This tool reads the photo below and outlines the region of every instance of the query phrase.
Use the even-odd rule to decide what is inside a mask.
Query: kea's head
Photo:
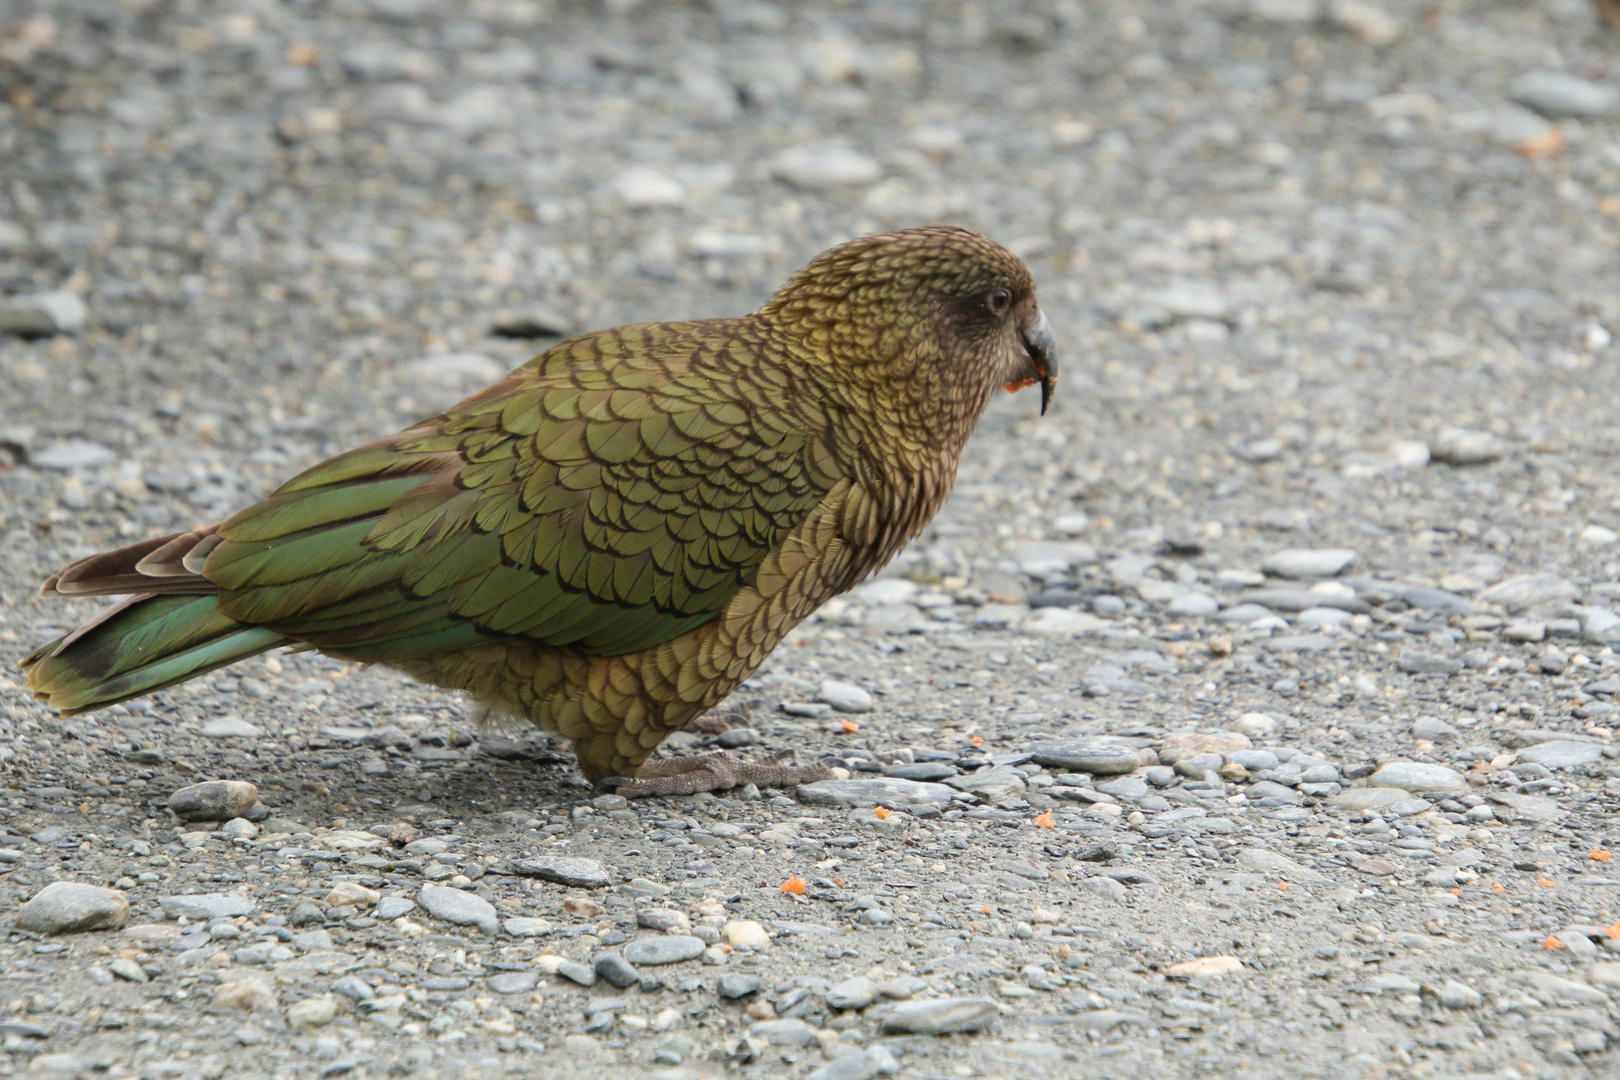
[[[889,378],[936,387],[943,395],[966,388],[981,402],[995,385],[1014,390],[1039,382],[1044,414],[1058,377],[1055,344],[1049,322],[1037,303],[1031,272],[1016,255],[980,234],[952,226],[927,226],[859,238],[825,252],[796,274],[759,313],[801,338],[824,364],[864,383]]]

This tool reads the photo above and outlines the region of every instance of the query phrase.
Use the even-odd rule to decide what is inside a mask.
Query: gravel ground
[[[1614,254],[1620,223],[1617,39],[1581,0],[1237,0],[675,4],[387,0],[41,3],[0,7],[0,298],[0,544],[0,980],[0,1075],[217,1076],[1097,1077],[1550,1078],[1614,1075],[1619,958],[1620,740],[1620,480],[1616,479]],[[851,777],[804,788],[630,803],[584,789],[567,750],[529,732],[480,730],[465,702],[396,677],[301,654],[266,657],[96,716],[56,719],[21,692],[16,660],[93,609],[35,598],[46,573],[93,549],[223,516],[303,466],[455,400],[563,334],[618,322],[744,312],[817,251],[850,235],[937,219],[978,227],[1027,256],[1063,347],[1064,384],[1044,421],[1028,395],[998,401],[982,425],[951,504],[887,576],[826,607],[746,686],[724,732],[671,739],[680,753],[718,746],[839,758]]]

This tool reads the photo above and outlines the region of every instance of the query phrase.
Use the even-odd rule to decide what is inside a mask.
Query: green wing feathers
[[[695,379],[686,368],[704,359],[676,325],[665,350],[651,348],[657,327],[634,327],[559,345],[570,356],[616,337],[620,360],[613,365],[560,367],[550,354],[435,419],[317,466],[220,526],[202,573],[222,590],[220,611],[349,659],[386,662],[518,635],[591,654],[624,654],[665,642],[713,618],[833,482],[797,426],[770,410],[739,406],[735,373],[715,365]]]
[[[213,595],[157,595],[138,597],[116,605],[70,635],[42,647],[23,661],[31,690],[65,715],[96,709],[160,690],[289,642],[285,637],[267,628],[245,625],[220,613]]]
[[[61,593],[138,592],[131,604],[31,657],[30,684],[68,712],[155,690],[278,644],[296,643],[356,661],[399,661],[517,636],[591,655],[622,655],[666,642],[714,618],[837,480],[830,450],[804,433],[816,430],[773,401],[774,384],[687,324],[625,328],[569,341],[436,418],[322,463],[218,526],[107,553],[61,574]]]

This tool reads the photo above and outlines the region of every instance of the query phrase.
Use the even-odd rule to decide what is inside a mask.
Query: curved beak
[[[1022,340],[1038,374],[1041,387],[1041,414],[1045,415],[1058,378],[1058,367],[1055,349],[1055,341],[1051,326],[1044,312],[1037,309],[1038,319],[1020,329]]]

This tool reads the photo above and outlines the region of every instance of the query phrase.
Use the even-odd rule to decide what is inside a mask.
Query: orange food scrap
[[[981,737],[977,735],[970,737],[968,741],[975,746],[982,746],[985,740]]]
[[[1451,894],[1455,896],[1460,896],[1461,892],[1461,888],[1455,888],[1450,890]]]
[[[1555,882],[1549,879],[1541,877],[1536,878],[1537,884],[1547,888],[1551,888],[1555,886]]]
[[[878,819],[888,819],[891,815],[892,812],[887,808],[880,805],[875,807],[875,814]]]
[[[806,889],[806,881],[800,877],[794,876],[786,879],[782,884],[779,891],[784,894],[788,894],[803,895]]]
[[[1034,823],[1037,827],[1050,829],[1055,828],[1055,822],[1050,811],[1044,811],[1034,819]]]
[[[1278,881],[1278,889],[1285,891],[1291,887],[1287,881]]]
[[[1596,846],[1587,854],[1590,859],[1598,861],[1606,861],[1612,858],[1612,853]]]
[[[859,731],[859,725],[853,721],[845,718],[842,722],[842,730],[847,733],[855,733]]]
[[[1506,891],[1504,887],[1499,883],[1493,882],[1491,886],[1492,890],[1500,893]]]
[[[1616,922],[1605,929],[1604,934],[1611,939],[1620,939],[1620,920],[1616,920]]]
[[[1564,943],[1555,937],[1549,936],[1541,943],[1543,948],[1551,950],[1563,949],[1567,947]]]
[[[841,876],[833,879],[835,885],[841,888],[845,887],[846,882]]]
[[[980,908],[980,912],[987,915],[991,913],[993,909],[987,905]]]

